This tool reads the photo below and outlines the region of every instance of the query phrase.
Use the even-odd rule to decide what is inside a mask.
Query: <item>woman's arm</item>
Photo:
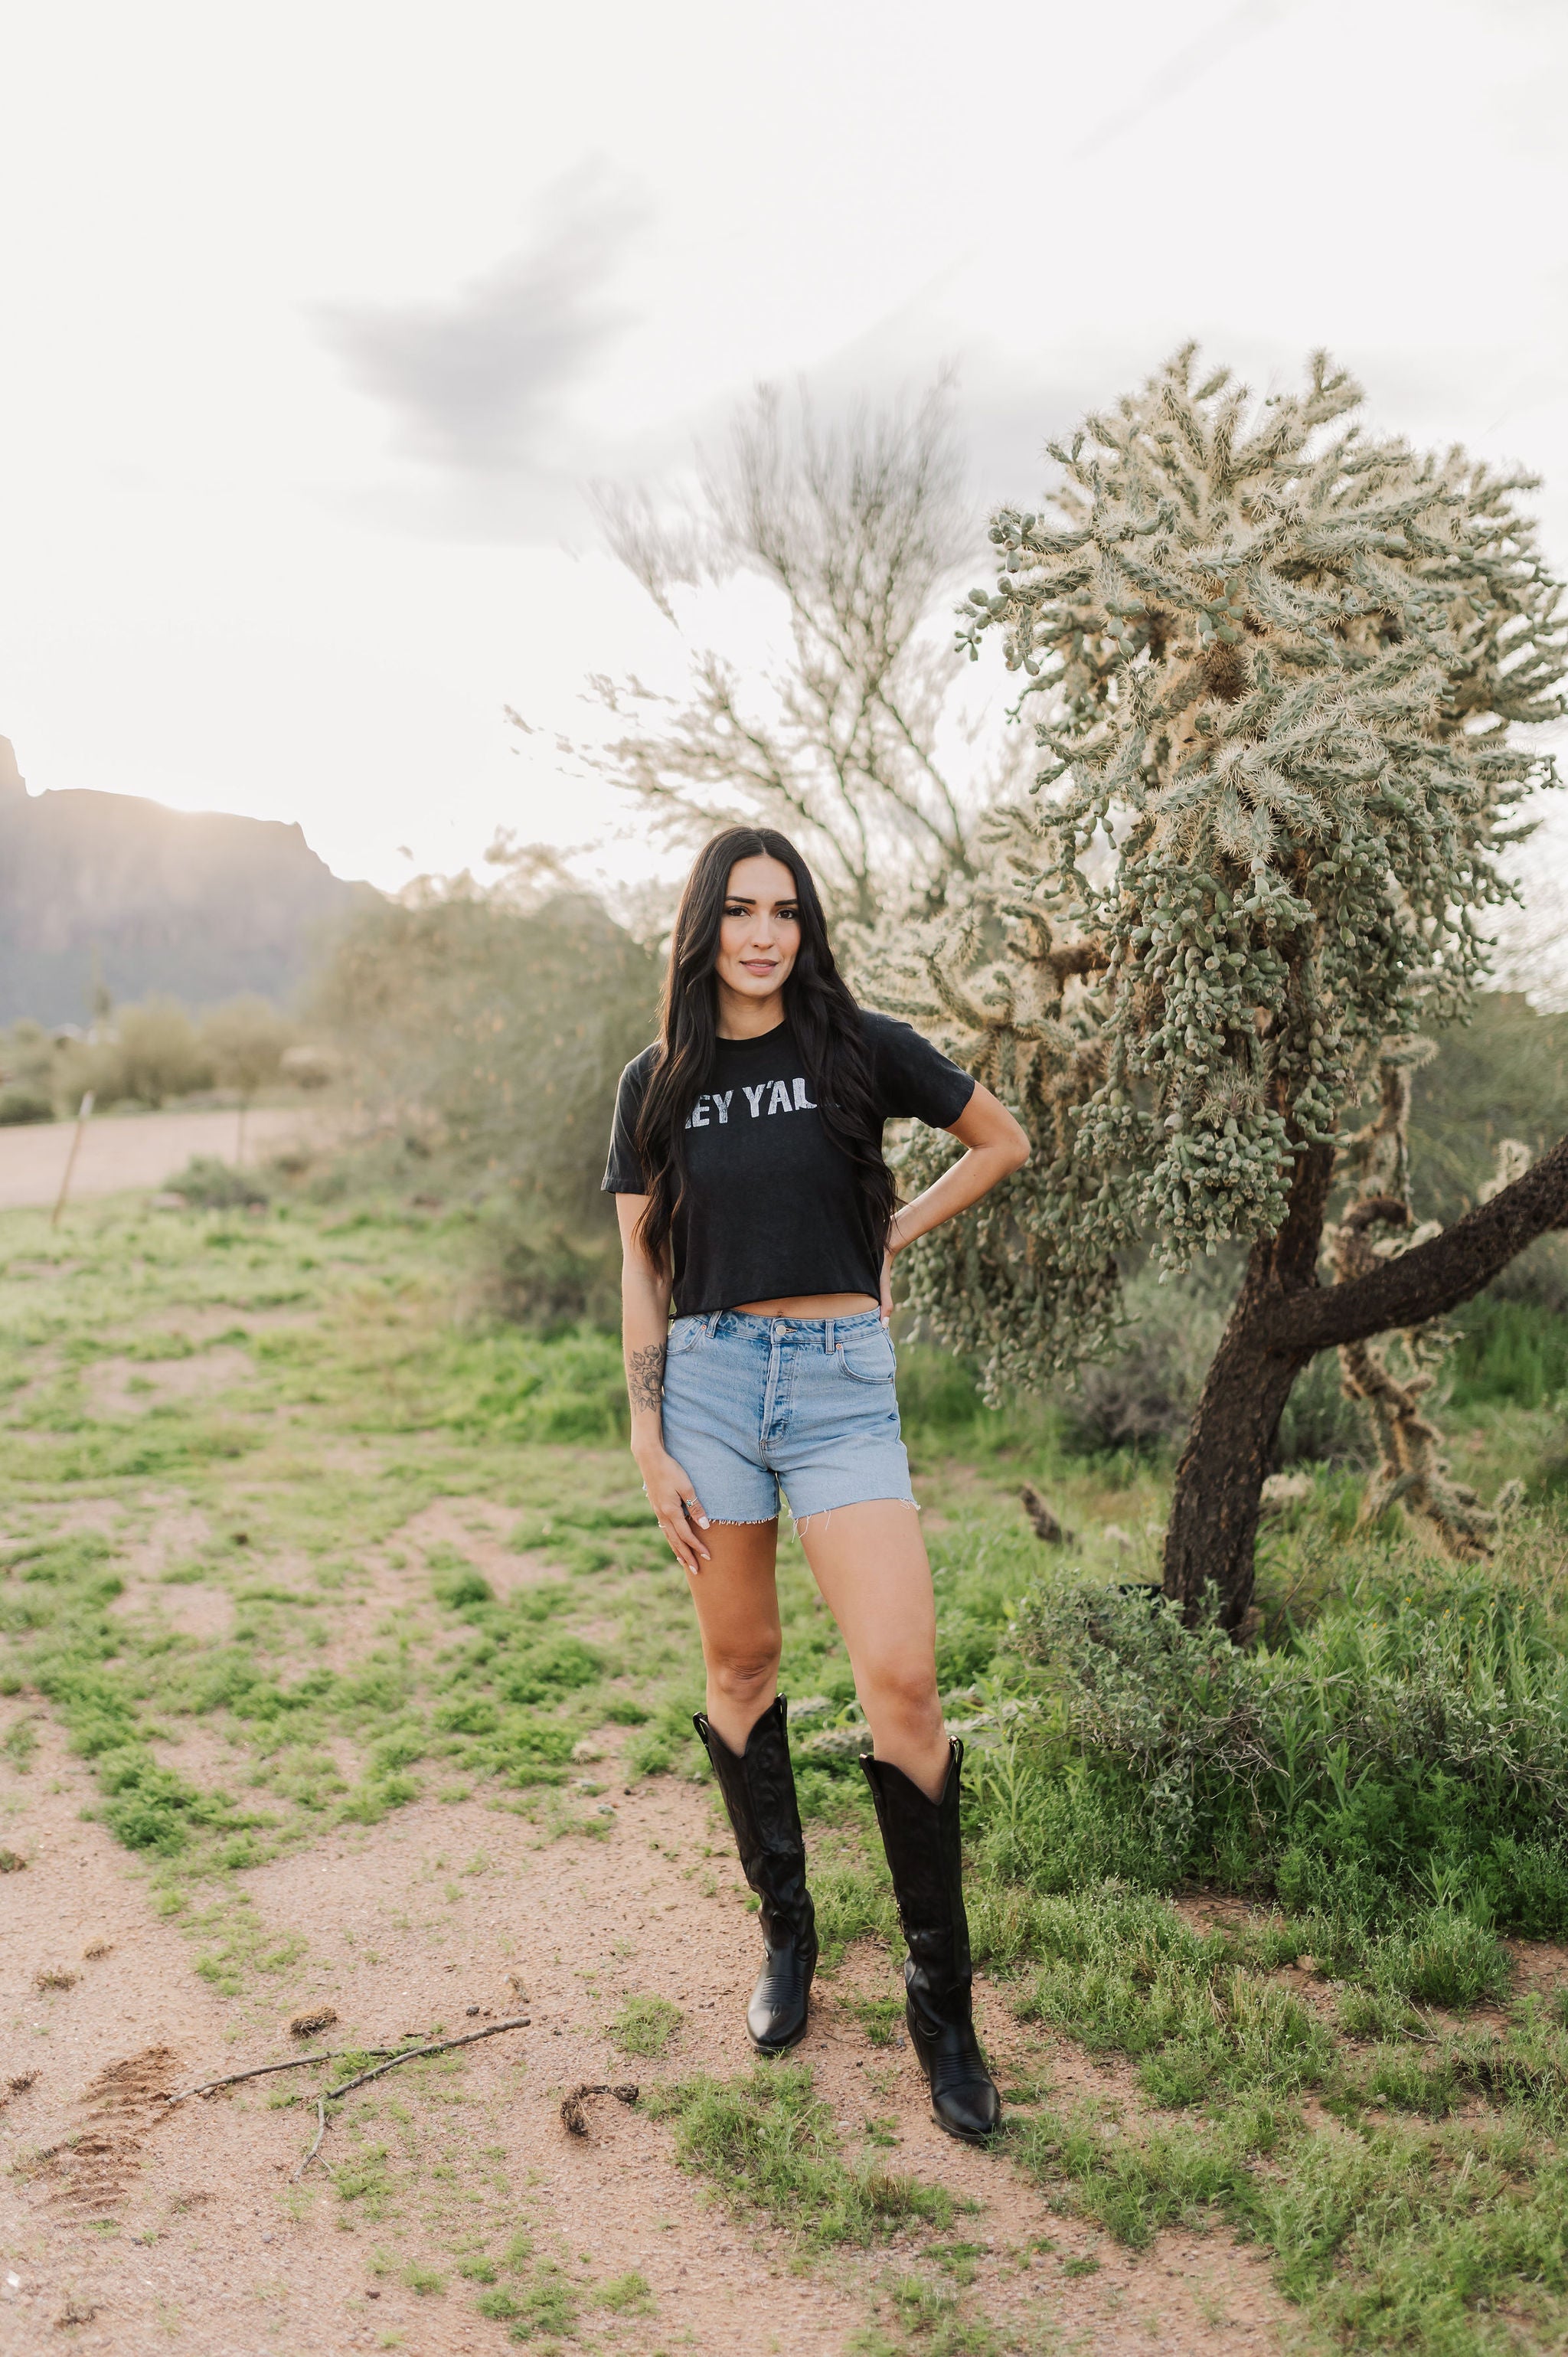
[[[899,1209],[892,1221],[882,1275],[880,1312],[886,1324],[892,1311],[890,1271],[893,1257],[908,1244],[970,1207],[1030,1158],[1028,1136],[1013,1114],[984,1087],[977,1084],[961,1116],[949,1130],[969,1150],[918,1197]]]
[[[631,1413],[631,1449],[662,1532],[684,1567],[694,1576],[710,1555],[695,1533],[707,1527],[707,1518],[683,1471],[663,1447],[661,1404],[671,1286],[667,1269],[654,1267],[635,1234],[647,1203],[647,1197],[618,1194],[616,1202],[623,1245],[623,1349]]]

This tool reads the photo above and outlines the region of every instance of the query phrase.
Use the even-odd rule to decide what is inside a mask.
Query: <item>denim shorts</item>
[[[914,1504],[896,1395],[894,1344],[875,1310],[828,1320],[717,1312],[677,1318],[670,1332],[664,1377],[663,1433],[665,1447],[685,1472],[705,1513],[713,1523],[761,1523],[779,1514],[780,1485],[796,1523],[851,1504],[886,1499]]]

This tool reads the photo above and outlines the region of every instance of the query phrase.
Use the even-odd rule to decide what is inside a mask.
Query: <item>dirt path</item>
[[[159,1188],[196,1156],[234,1160],[238,1140],[238,1114],[231,1109],[106,1116],[88,1122],[71,1180],[72,1201],[108,1197],[130,1188]],[[76,1125],[64,1122],[0,1128],[0,1210],[51,1207],[56,1200]],[[316,1105],[253,1107],[245,1117],[244,1146],[247,1163],[252,1163],[295,1144],[319,1140],[331,1118]]]
[[[248,1878],[261,1932],[308,1937],[309,1959],[291,1980],[292,2000],[340,2014],[334,2042],[462,2028],[527,2006],[530,2029],[474,2048],[434,2087],[459,2117],[414,2140],[437,2212],[447,2147],[481,2147],[485,2177],[454,2201],[495,2249],[521,2231],[573,2287],[586,2346],[726,2352],[746,2345],[830,2357],[851,2347],[882,2276],[914,2264],[914,2238],[874,2257],[836,2258],[803,2273],[787,2235],[733,2218],[672,2159],[671,2129],[645,2113],[599,2102],[586,2140],[562,2128],[560,2096],[577,2083],[736,2075],[750,2064],[740,2018],[755,1966],[756,1930],[703,1792],[664,1778],[616,1795],[608,1835],[542,1843],[537,1827],[477,1803],[414,1804],[383,1825],[339,1835]],[[436,2355],[506,2346],[508,2320],[481,2319],[459,2279],[422,2292],[404,2280],[408,2241],[367,2223],[345,2239],[345,2203],[323,2173],[290,2186],[315,2121],[298,2108],[273,2109],[276,2080],[169,2110],[166,2093],[291,2051],[286,2007],[234,2009],[193,1971],[189,1942],[151,1910],[147,1885],[102,1828],[81,1820],[91,1793],[82,1769],[48,1736],[11,1825],[34,1852],[25,1876],[7,1878],[0,1962],[8,2027],[6,2076],[38,2075],[0,2114],[0,2150],[13,2165],[0,2195],[0,2231],[19,2284],[0,2299],[0,2349],[10,2357],[54,2344],[51,2328],[75,2314],[71,2343],[138,2356],[177,2344],[219,2357],[266,2348],[345,2352],[399,2345]],[[848,2142],[875,2116],[898,2141],[886,2160],[977,2205],[957,2230],[972,2251],[970,2304],[1024,2346],[1040,2345],[1047,2328],[1097,2352],[1252,2351],[1274,2345],[1277,2309],[1260,2267],[1221,2241],[1169,2235],[1137,2260],[1049,2210],[1001,2159],[955,2147],[930,2124],[908,2050],[873,2049],[844,2001],[890,1986],[885,1957],[866,1951],[822,1986],[805,2059]],[[421,2097],[394,2073],[390,2089],[353,2099],[329,2134],[328,2158],[338,2169],[366,2147],[349,2124],[356,2112],[374,2141],[417,2115]],[[682,2027],[658,2063],[627,2059],[606,2029],[629,1991],[677,2006]],[[993,1991],[981,1990],[982,2019],[1000,2069],[1075,2071],[1072,2058],[1022,2034]],[[593,2304],[630,2275],[642,2278],[641,2316]],[[691,1878],[712,1846],[718,1890],[703,1896]],[[39,1989],[48,1975],[74,1975],[73,1986]]]
[[[681,2126],[659,2094],[708,2074],[762,2131],[742,2012],[757,1962],[757,1927],[684,1716],[695,1666],[686,1598],[660,1552],[623,1452],[473,1423],[475,1397],[529,1405],[542,1379],[535,1344],[455,1343],[445,1274],[406,1220],[152,1218],[134,1203],[83,1208],[68,1240],[24,1211],[0,1231],[4,1316],[24,1381],[0,1400],[0,1656],[23,1663],[0,1694],[0,2357],[69,2348],[228,2357],[403,2348],[427,2357],[527,2345],[650,2357],[1028,2357],[1049,2351],[1241,2357],[1293,2337],[1265,2269],[1219,2232],[1167,2233],[1139,2256],[1050,2208],[1007,2152],[969,2152],[934,2129],[908,2045],[875,2041],[864,2004],[897,1989],[887,1948],[864,1940],[822,1978],[804,2046],[830,2162],[945,2190],[958,2206],[946,2227],[916,2222],[869,2247],[824,2243],[811,2183],[746,2210],[723,2168],[682,2166]],[[329,2011],[327,2043],[346,2050],[461,2032],[522,2009],[528,2028],[393,2073],[346,2100],[308,2173],[317,2068],[170,2107],[179,2088],[300,2050],[290,2019]],[[1133,2104],[1126,2079],[1015,2018],[1006,1986],[981,1982],[978,2011],[1004,2086]],[[197,1803],[185,1846],[126,1848],[103,1816],[135,1779]],[[836,1674],[831,1631],[798,1564],[785,1578],[789,1637],[810,1693]],[[559,1413],[596,1413],[589,1342],[572,1340],[553,1364]],[[593,2102],[585,2138],[563,2126],[562,2094],[583,2083],[637,2083],[639,2103]],[[859,1839],[832,1794],[824,1865]]]

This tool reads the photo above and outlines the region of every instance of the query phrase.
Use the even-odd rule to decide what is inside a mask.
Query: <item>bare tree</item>
[[[801,841],[838,915],[865,923],[912,891],[936,908],[949,877],[974,872],[973,821],[1008,786],[1013,744],[989,718],[983,740],[958,694],[963,671],[946,619],[948,597],[980,541],[953,432],[950,387],[940,380],[915,404],[854,413],[841,428],[823,428],[803,391],[792,404],[766,385],[737,413],[723,451],[700,457],[696,492],[671,519],[644,490],[600,492],[609,544],[675,630],[682,629],[677,592],[757,576],[780,595],[788,621],[788,655],[769,668],[693,644],[686,694],[662,696],[637,680],[591,683],[605,709],[627,724],[623,735],[584,756],[676,835],[693,835],[734,821],[779,825]]]

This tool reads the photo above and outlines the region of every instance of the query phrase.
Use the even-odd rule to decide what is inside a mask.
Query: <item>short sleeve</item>
[[[865,1018],[872,1039],[879,1108],[884,1119],[916,1118],[933,1127],[950,1128],[967,1106],[976,1084],[972,1077],[933,1047],[907,1023],[885,1017],[869,1016]]]
[[[610,1147],[601,1192],[643,1195],[650,1191],[636,1148],[636,1129],[647,1087],[653,1051],[649,1049],[624,1069],[618,1087]]]

